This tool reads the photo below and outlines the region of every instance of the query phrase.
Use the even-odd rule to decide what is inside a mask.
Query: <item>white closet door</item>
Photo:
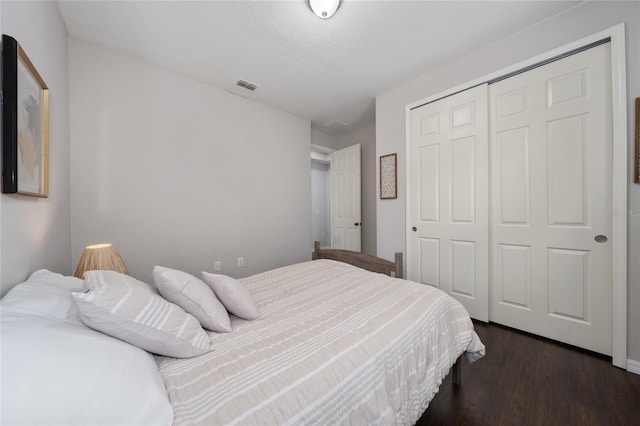
[[[488,321],[488,223],[488,198],[487,85],[485,84],[420,107],[411,111],[411,151],[410,163],[411,171],[410,216],[409,279],[441,288],[461,302],[473,318]]]
[[[492,210],[491,259],[492,303],[490,317],[492,321],[605,354],[612,354],[612,247],[610,239],[612,228],[610,191],[612,154],[610,50],[608,43],[490,85]]]

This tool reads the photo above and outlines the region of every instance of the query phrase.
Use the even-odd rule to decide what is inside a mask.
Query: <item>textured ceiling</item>
[[[71,36],[107,47],[112,50],[173,71],[239,95],[310,119],[314,127],[333,135],[373,121],[375,97],[416,77],[574,6],[580,2],[558,1],[355,1],[343,1],[335,16],[327,20],[318,19],[310,10],[306,0],[284,1],[59,1],[61,12]],[[254,93],[234,85],[239,78],[259,85]],[[322,126],[334,119],[349,125],[345,128],[333,131]]]

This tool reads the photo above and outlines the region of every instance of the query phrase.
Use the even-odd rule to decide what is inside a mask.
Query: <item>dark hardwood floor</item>
[[[640,376],[613,366],[609,358],[500,326],[475,322],[476,331],[487,348],[487,355],[472,365],[463,359],[462,372],[462,384],[459,388],[452,385],[451,374],[444,380],[438,393],[416,425],[420,426],[429,425],[640,425]]]

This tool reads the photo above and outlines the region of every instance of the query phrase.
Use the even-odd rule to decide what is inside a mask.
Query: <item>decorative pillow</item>
[[[155,266],[153,272],[154,282],[156,287],[162,296],[169,301],[174,303],[198,319],[203,327],[210,330],[218,332],[231,332],[230,320],[227,312],[225,308],[208,286],[201,280],[187,273],[177,270],[159,266]]]
[[[148,285],[129,276],[113,271],[89,271],[84,273],[85,281],[90,289],[89,293],[76,293],[72,294],[78,306],[82,320],[88,326],[156,354],[181,358],[193,357],[213,350],[209,341],[209,337],[194,317],[188,314],[178,306],[153,293]]]
[[[71,296],[71,292],[82,292],[86,289],[82,280],[72,276],[64,276],[60,274],[51,272],[45,269],[41,269],[32,273],[28,280],[15,286],[2,299],[1,304],[3,312],[22,312],[81,323],[77,308]]]
[[[59,425],[171,425],[173,421],[173,411],[153,357],[148,353],[127,343],[91,329],[82,324],[41,315],[2,311],[0,325],[2,332],[2,379],[0,383],[0,424]]]
[[[206,272],[202,272],[203,279],[206,283],[215,293],[222,302],[228,311],[237,316],[249,320],[253,320],[259,318],[259,313],[257,308],[249,293],[243,284],[231,277],[219,274],[214,274]]]

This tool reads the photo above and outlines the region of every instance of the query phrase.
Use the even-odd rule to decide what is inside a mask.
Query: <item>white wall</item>
[[[376,203],[378,182],[376,178],[376,167],[377,163],[376,150],[376,128],[375,123],[371,123],[348,133],[343,135],[337,136],[334,145],[335,150],[342,149],[355,144],[361,144],[361,188],[362,232],[362,251],[369,254],[376,255],[377,251],[376,224]],[[388,260],[393,260],[394,256],[392,255]]]
[[[405,106],[411,103],[480,77],[624,22],[626,27],[629,162],[631,168],[633,153],[633,100],[640,95],[640,2],[586,2],[563,13],[496,43],[379,96],[376,102],[376,133],[377,155],[398,151],[399,178],[398,183],[399,198],[392,202],[377,200],[378,256],[389,257],[396,251],[405,251],[405,162]],[[640,361],[640,261],[640,215],[630,214],[628,218],[629,249],[628,308],[628,358]],[[631,183],[633,174],[629,172],[629,208],[631,212],[640,211],[640,185]]]
[[[325,147],[335,149],[336,139],[334,136],[326,134],[316,129],[312,128],[311,131],[311,144]]]
[[[1,242],[0,277],[2,295],[17,283],[23,281],[34,270],[44,268],[64,274],[71,273],[70,238],[69,166],[69,97],[67,32],[56,2],[13,2],[3,1],[0,6],[2,10],[1,17],[2,32],[15,38],[25,51],[50,90],[49,180],[49,198],[43,199],[19,195],[1,194],[0,199],[1,208],[0,225]]]
[[[157,264],[178,268],[197,275],[203,270],[211,271],[215,260],[222,261],[222,273],[239,277],[311,258],[310,129],[309,121],[81,41],[70,39],[71,147],[72,254],[76,262],[86,244],[111,241],[125,260],[131,275],[145,281],[152,281],[152,267]],[[237,268],[236,259],[239,255],[245,258],[245,268]]]

